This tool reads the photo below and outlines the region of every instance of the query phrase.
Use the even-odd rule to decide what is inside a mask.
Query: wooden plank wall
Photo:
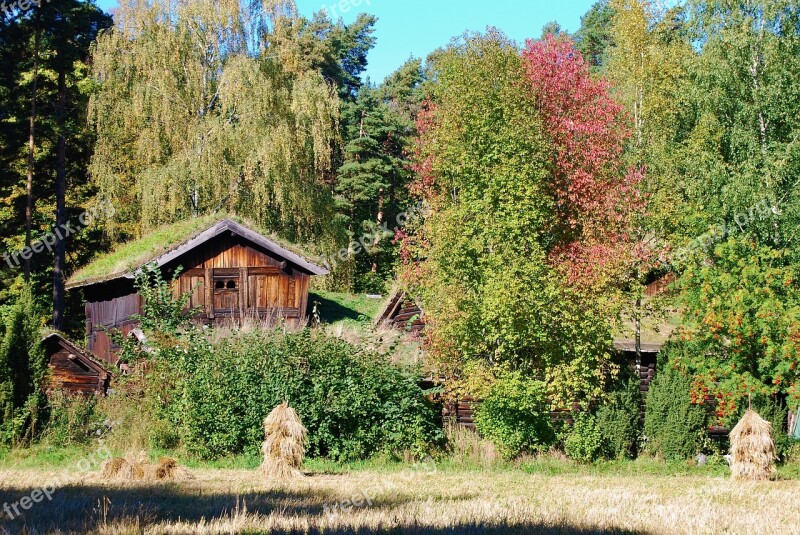
[[[425,325],[422,315],[422,310],[411,298],[406,298],[400,305],[396,314],[388,319],[392,327],[402,331],[408,331],[412,333],[419,333],[424,329]]]
[[[241,238],[228,235],[218,238],[195,249],[180,259],[182,274],[174,288],[175,295],[192,292],[188,307],[200,310],[198,320],[217,322],[245,316],[267,319],[281,317],[298,323],[306,316],[310,275],[294,270],[283,261],[241,243]],[[115,348],[106,330],[120,329],[125,336],[138,324],[131,317],[141,312],[141,297],[133,293],[105,301],[86,303],[87,333],[89,350],[99,358],[112,364],[116,363]],[[223,285],[223,289],[217,289],[217,284]]]
[[[66,348],[61,348],[50,356],[49,363],[51,387],[72,394],[102,394],[105,390],[105,375],[85,365]]]
[[[132,318],[136,314],[141,313],[141,299],[138,294],[134,293],[102,302],[87,302],[85,306],[87,339],[88,338],[88,350],[102,360],[111,364],[116,364],[115,348],[107,331],[118,329],[126,336],[138,323]]]

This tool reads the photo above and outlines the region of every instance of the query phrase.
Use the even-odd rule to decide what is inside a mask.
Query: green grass
[[[472,472],[512,472],[550,476],[562,476],[569,475],[607,477],[690,477],[727,478],[731,474],[724,459],[710,456],[705,466],[698,466],[692,462],[666,462],[648,457],[641,457],[635,460],[604,461],[591,464],[581,464],[565,459],[548,455],[507,462],[499,461],[489,467],[478,462],[472,463],[457,462],[443,454],[435,457],[436,470],[447,473]],[[59,447],[44,445],[37,445],[30,448],[0,449],[0,470],[21,470],[42,471],[74,468],[78,462],[95,450],[97,446],[79,446]],[[303,466],[306,471],[317,474],[346,474],[366,471],[380,473],[398,473],[408,468],[408,463],[384,455],[370,459],[350,462],[338,462],[320,458],[306,459]],[[175,457],[181,465],[194,469],[219,470],[255,470],[261,465],[261,457],[257,455],[237,455],[214,460],[201,460],[192,458],[179,452],[150,451],[150,459],[155,460],[164,455]],[[788,463],[777,466],[777,480],[800,480],[800,464]],[[122,456],[124,452],[114,451],[114,456]]]
[[[332,325],[358,326],[371,325],[384,303],[386,299],[370,298],[363,294],[350,294],[321,291],[317,290],[309,294],[309,307],[313,311],[314,303],[318,303],[318,311],[322,322]]]

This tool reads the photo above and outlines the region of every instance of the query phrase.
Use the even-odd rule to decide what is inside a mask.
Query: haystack
[[[264,460],[261,469],[268,477],[282,479],[302,477],[300,470],[304,457],[307,432],[295,410],[285,402],[274,409],[264,420],[265,440],[262,445]]]
[[[187,470],[179,467],[176,460],[168,457],[162,457],[157,464],[149,464],[146,452],[140,452],[137,456],[129,455],[124,458],[112,458],[104,463],[101,470],[102,478],[129,481],[153,480],[162,481],[171,481],[179,479],[189,479],[190,475]]]
[[[733,478],[742,480],[759,481],[769,479],[775,469],[774,464],[776,457],[771,423],[763,419],[754,411],[748,410],[743,417],[730,433],[731,453],[731,467]]]

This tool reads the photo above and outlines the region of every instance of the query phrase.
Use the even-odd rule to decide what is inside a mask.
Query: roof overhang
[[[329,274],[329,270],[313,263],[281,246],[274,241],[251,229],[230,219],[225,219],[134,270],[98,279],[90,279],[67,285],[66,289],[75,289],[123,279],[134,280],[145,265],[154,265],[160,268],[176,260],[188,252],[223,234],[230,232],[256,245],[285,260],[308,274],[320,276]]]

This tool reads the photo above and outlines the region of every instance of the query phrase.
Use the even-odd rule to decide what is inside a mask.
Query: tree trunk
[[[31,263],[31,253],[30,249],[31,243],[33,200],[33,194],[32,190],[34,166],[35,148],[35,135],[36,105],[38,89],[38,74],[40,42],[41,38],[40,21],[40,14],[37,12],[35,24],[35,30],[33,58],[33,73],[31,103],[31,111],[29,119],[29,148],[26,193],[26,209],[25,213],[26,221],[26,237],[25,244],[27,248],[24,266],[24,274],[26,283],[30,281]]]
[[[55,256],[53,282],[53,327],[57,330],[63,330],[64,326],[65,288],[64,278],[66,245],[64,236],[58,231],[66,222],[66,206],[65,202],[66,180],[66,152],[65,123],[67,93],[65,68],[62,64],[58,79],[58,97],[56,111],[59,132],[57,147],[57,166],[55,190],[56,198],[56,229]]]

